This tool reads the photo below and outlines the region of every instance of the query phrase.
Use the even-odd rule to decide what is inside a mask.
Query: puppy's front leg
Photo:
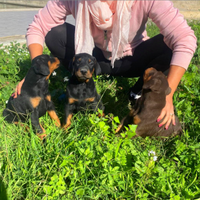
[[[71,119],[73,115],[72,116],[73,110],[73,106],[74,108],[73,104],[68,104],[68,102],[65,106],[65,112],[64,123],[62,127],[65,129],[67,129],[71,124]]]
[[[46,134],[41,134],[45,132],[44,128],[40,125],[39,120],[39,113],[36,107],[31,114],[31,122],[33,127],[36,131],[36,135],[38,135],[38,136],[42,141],[44,138],[45,136],[46,138]]]
[[[98,108],[103,111],[103,112],[101,115],[100,112],[98,116],[101,117],[105,116],[104,115],[104,108],[105,108],[102,102],[101,101],[100,97],[97,93],[96,97],[92,98],[90,98],[94,100],[89,102],[92,104],[90,106],[92,110],[96,112],[98,109]]]
[[[51,100],[51,96],[49,95],[47,95],[45,99],[46,99],[47,111],[52,120],[56,121],[55,122],[55,125],[58,127],[62,126],[61,125],[60,121],[57,115],[54,104]]]

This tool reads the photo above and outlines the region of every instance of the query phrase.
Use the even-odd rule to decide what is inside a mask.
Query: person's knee
[[[65,37],[66,39],[66,32],[67,26],[65,22],[64,24],[57,26],[51,29],[47,34],[45,38],[45,42],[48,48],[52,48],[50,47],[53,46],[57,43],[59,43],[59,41],[62,41],[62,36],[66,41]]]
[[[74,34],[75,28],[73,25],[66,23],[65,22],[64,24],[57,26],[51,29],[47,34],[45,38],[45,42],[47,47],[50,51],[52,55],[58,58],[59,58],[62,63],[68,63],[68,60],[72,58],[74,54]]]

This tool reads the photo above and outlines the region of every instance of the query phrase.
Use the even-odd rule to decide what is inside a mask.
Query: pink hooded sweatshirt
[[[81,0],[71,1],[67,0],[63,1],[53,0],[48,2],[46,6],[35,15],[33,22],[29,25],[26,36],[28,45],[35,43],[41,44],[43,46],[46,34],[54,27],[63,24],[65,21],[67,16],[72,14],[76,21],[75,30],[75,53],[85,52],[91,54],[95,44],[97,46],[103,51],[104,55],[107,59],[111,60],[113,65],[115,59],[134,54],[134,49],[141,43],[149,38],[145,30],[148,17],[157,25],[160,30],[160,32],[164,37],[164,41],[169,48],[172,49],[173,53],[171,65],[176,65],[187,69],[196,48],[196,38],[192,29],[188,26],[186,21],[183,16],[179,13],[178,9],[174,8],[172,2],[167,0],[140,0],[128,1],[132,2],[130,8],[126,5],[120,7],[122,8],[119,14],[115,14],[118,16],[117,21],[113,21],[113,28],[107,30],[105,39],[105,31],[97,27],[91,14],[91,11],[88,5],[88,1]],[[121,37],[123,37],[124,31],[121,27],[121,22],[126,22],[123,18],[129,19],[127,33],[127,37],[126,41],[128,41],[123,47],[120,55],[120,45]],[[119,33],[114,33],[113,29],[119,31]],[[130,17],[126,15],[130,11]],[[120,3],[124,4],[125,0]],[[118,12],[117,8],[115,13]]]

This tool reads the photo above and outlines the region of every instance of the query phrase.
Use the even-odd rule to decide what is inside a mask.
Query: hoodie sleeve
[[[195,51],[197,46],[196,44],[197,40],[194,34],[194,31],[188,25],[182,14],[180,14],[178,9],[174,8],[172,2],[167,0],[166,1],[162,0],[157,0],[149,1],[147,0],[146,4],[149,4],[148,9],[148,14],[150,19],[157,25],[160,30],[160,32],[164,37],[164,41],[169,48],[172,49],[173,54],[171,62],[171,65],[176,65],[184,68],[187,69]]]
[[[48,1],[45,7],[39,10],[38,14],[35,15],[33,21],[28,27],[26,35],[27,45],[28,46],[31,44],[35,43],[40,44],[43,46],[46,34],[54,27],[62,24],[65,22],[67,15],[71,15],[71,7],[70,9],[72,2],[70,1],[61,1],[52,0]]]

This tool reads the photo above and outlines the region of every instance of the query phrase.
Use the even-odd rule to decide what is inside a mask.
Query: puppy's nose
[[[80,71],[84,76],[87,72],[87,69],[81,69]]]

